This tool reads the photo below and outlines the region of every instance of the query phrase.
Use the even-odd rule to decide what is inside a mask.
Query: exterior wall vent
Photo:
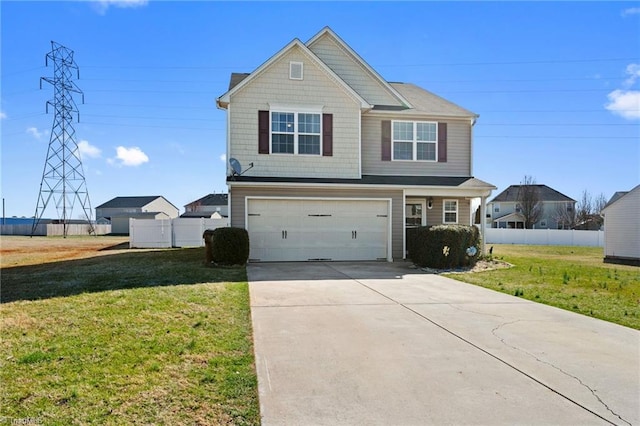
[[[294,61],[290,62],[290,73],[289,78],[293,80],[302,80],[303,78],[303,63],[301,62],[292,62]]]

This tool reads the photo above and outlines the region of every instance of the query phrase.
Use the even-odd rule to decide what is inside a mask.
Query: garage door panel
[[[385,200],[327,200],[257,199],[249,199],[247,223],[250,236],[251,248],[250,259],[265,261],[293,261],[322,259],[341,260],[369,260],[386,259],[390,239],[389,232],[389,202]]]

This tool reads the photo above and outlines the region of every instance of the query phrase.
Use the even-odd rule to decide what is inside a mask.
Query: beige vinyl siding
[[[362,96],[368,102],[373,105],[390,105],[401,106],[402,104],[380,82],[380,81],[364,68],[347,52],[339,46],[330,37],[325,35],[308,47],[313,52],[352,88]]]
[[[451,200],[458,200],[458,224],[463,225],[471,225],[471,201],[463,198],[459,198],[453,197],[433,197],[433,207],[430,209],[426,209],[426,225],[429,226],[439,225],[443,224],[444,213],[443,212],[443,203],[444,199]],[[412,203],[416,200],[424,200],[426,205],[429,197],[422,197],[410,196],[410,201],[407,203]]]
[[[449,119],[445,120],[429,118],[424,116],[416,116],[372,115],[364,114],[362,121],[362,174],[395,175],[420,175],[443,176],[471,176],[471,126],[469,119],[461,120]],[[447,162],[403,161],[381,161],[381,124],[382,120],[432,121],[447,122]]]
[[[298,47],[294,47],[279,60],[275,62],[244,87],[232,95],[228,113],[230,121],[229,136],[231,142],[229,156],[238,159],[245,168],[253,162],[255,166],[244,174],[248,176],[321,177],[357,178],[360,174],[359,161],[359,135],[360,107],[358,102],[341,87],[339,83],[329,78],[327,74]],[[333,156],[278,154],[258,154],[258,110],[270,110],[270,104],[302,107],[297,112],[306,112],[302,106],[321,106],[323,113],[333,114]],[[289,80],[289,61],[304,62],[304,80]]]
[[[179,209],[171,204],[166,200],[162,198],[158,198],[150,203],[143,207],[142,212],[162,212],[166,213],[169,218],[174,218],[178,217],[179,213]]]
[[[604,212],[604,252],[606,258],[623,258],[640,259],[640,217],[637,215],[640,207],[640,185],[606,208]]]
[[[290,197],[329,198],[371,198],[392,199],[392,256],[395,261],[403,258],[403,236],[404,232],[403,203],[403,195],[402,190],[355,188],[343,188],[337,187],[315,188],[280,187],[282,188],[255,186],[251,187],[240,186],[232,186],[230,190],[232,215],[231,226],[245,228],[245,197],[250,196]]]

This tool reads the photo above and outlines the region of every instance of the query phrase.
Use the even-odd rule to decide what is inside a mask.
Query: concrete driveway
[[[440,425],[445,424],[504,425],[582,425],[597,424],[640,425],[640,333],[635,330],[412,269],[408,263],[359,263],[292,263],[250,264],[248,268],[261,410],[263,425]]]

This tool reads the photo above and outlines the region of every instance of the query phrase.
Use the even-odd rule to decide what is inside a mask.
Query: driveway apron
[[[632,329],[413,269],[406,262],[328,263],[271,263],[249,264],[248,273],[262,425],[516,425],[586,425],[595,424],[640,425],[640,332]]]

